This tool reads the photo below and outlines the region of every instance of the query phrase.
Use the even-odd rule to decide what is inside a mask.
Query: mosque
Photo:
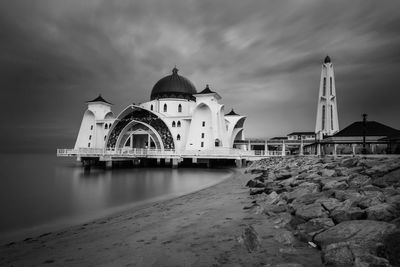
[[[150,96],[150,101],[138,105],[132,104],[126,107],[119,115],[115,116],[112,110],[112,104],[104,99],[101,95],[87,103],[88,107],[84,114],[74,149],[99,149],[104,150],[127,149],[151,149],[165,151],[169,150],[177,152],[189,151],[224,150],[233,149],[235,140],[244,140],[244,124],[246,117],[236,113],[232,110],[225,115],[224,105],[220,103],[222,97],[207,86],[199,92],[190,80],[178,74],[178,69],[174,67],[171,75],[166,76],[154,84]]]

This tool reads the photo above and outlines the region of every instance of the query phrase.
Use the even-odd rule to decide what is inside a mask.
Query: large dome
[[[151,100],[162,98],[178,98],[185,99],[194,100],[193,94],[197,93],[195,86],[186,78],[177,74],[179,70],[175,67],[172,71],[172,74],[161,79],[155,84],[152,90],[151,95]]]

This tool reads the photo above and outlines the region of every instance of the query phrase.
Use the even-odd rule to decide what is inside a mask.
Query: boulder
[[[349,199],[355,201],[359,199],[363,196],[362,194],[355,190],[335,190],[334,193],[334,197],[340,201],[344,201]]]
[[[368,253],[364,253],[359,255],[358,255],[355,257],[354,264],[355,267],[392,267],[392,266],[387,259],[380,257],[378,257]]]
[[[299,217],[304,220],[308,220],[319,217],[327,217],[327,213],[323,207],[318,203],[314,203],[312,204],[301,206],[295,211],[295,215]]]
[[[365,209],[372,206],[378,205],[384,202],[385,201],[385,197],[383,193],[382,192],[374,191],[363,191],[363,196],[355,201],[357,206],[363,209]]]
[[[365,210],[367,214],[367,218],[368,220],[387,221],[387,222],[392,220],[398,217],[399,215],[398,211],[391,204],[385,203],[380,203],[382,204],[375,205],[370,207]]]
[[[392,185],[396,185],[396,186],[400,185],[400,168],[399,170],[393,171],[382,176],[383,177],[379,177],[373,178],[372,183],[372,184],[381,188],[383,188],[388,187]]]
[[[354,187],[358,188],[363,187],[368,184],[370,184],[372,180],[371,179],[369,176],[359,174],[355,174],[349,179],[349,183],[348,181],[350,187]]]
[[[298,235],[299,236],[301,240],[306,241],[304,242],[312,241],[314,236],[319,233],[332,227],[335,225],[331,218],[315,218],[310,220],[305,223],[297,225]]]
[[[263,188],[250,188],[250,195],[254,195],[261,194],[265,192],[265,189]]]
[[[249,180],[246,184],[247,187],[254,188],[264,188],[265,186],[266,185],[262,182],[255,180]]]
[[[351,158],[347,158],[343,159],[340,163],[341,166],[348,168],[356,166],[358,162],[358,158],[353,157]]]
[[[323,263],[328,266],[342,267],[347,266],[353,266],[354,260],[355,258],[352,252],[350,245],[346,242],[342,242],[340,243],[334,243],[327,246],[323,251],[322,255]]]
[[[387,222],[366,220],[354,220],[350,221],[344,221],[315,236],[314,240],[320,247],[324,248],[331,244],[348,241],[352,246],[360,247],[369,253],[376,254],[379,246],[383,241],[387,234],[391,234],[395,232],[396,226]]]
[[[386,249],[386,253],[387,257],[392,265],[396,266],[400,266],[400,241],[399,243],[400,237],[400,231],[395,232],[395,233],[387,235],[383,242],[384,246]]]
[[[307,194],[319,192],[319,185],[316,185],[318,184],[307,182],[305,182],[303,183],[295,189],[287,194],[287,196],[288,200],[292,200],[294,199],[299,198]]]
[[[338,208],[332,211],[330,215],[330,216],[336,224],[340,223],[344,221],[355,220],[365,219],[366,217],[365,211],[362,210],[358,207],[347,207],[343,208]]]
[[[349,187],[345,181],[339,181],[333,180],[324,184],[322,190],[329,190],[334,189],[343,190]]]
[[[335,198],[322,198],[317,200],[316,199],[316,203],[320,203],[324,208],[330,212],[339,207],[342,206],[342,202],[341,202]]]
[[[275,179],[278,180],[284,180],[289,178],[292,177],[292,173],[291,173],[287,171],[283,171],[275,174]]]
[[[318,171],[318,174],[322,176],[323,177],[331,177],[335,176],[336,172],[334,169],[320,169],[322,170]]]
[[[288,246],[292,246],[295,244],[296,240],[294,236],[291,231],[285,230],[279,230],[275,232],[274,239],[278,242],[284,245]]]

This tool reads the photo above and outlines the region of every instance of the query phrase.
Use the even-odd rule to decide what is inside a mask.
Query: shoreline
[[[0,242],[0,247],[11,242],[19,242],[29,238],[36,238],[42,235],[54,232],[60,232],[79,225],[91,223],[95,221],[113,217],[128,212],[134,212],[138,210],[147,208],[153,204],[159,203],[199,192],[200,191],[216,185],[223,182],[227,179],[231,178],[231,176],[235,175],[235,168],[223,168],[228,171],[221,180],[203,185],[193,191],[180,193],[172,193],[140,201],[109,208],[99,213],[83,217],[72,219],[67,219],[63,218],[30,227],[8,231],[1,233]]]
[[[278,228],[274,222],[256,211],[247,207],[252,200],[244,183],[251,178],[251,174],[244,174],[242,170],[234,170],[228,178],[214,185],[171,199],[150,203],[138,209],[131,209],[59,231],[1,246],[0,251],[0,265],[37,265],[42,264],[91,266],[95,265],[138,266],[203,266],[236,264],[246,266],[261,264],[300,263],[306,266],[321,266],[319,251],[297,242],[288,246],[278,238],[287,231]],[[247,229],[254,229],[257,233],[258,249],[248,248]]]

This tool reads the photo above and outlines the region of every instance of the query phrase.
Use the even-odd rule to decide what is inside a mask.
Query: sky
[[[86,106],[86,102],[101,94],[108,101],[114,103],[113,110],[116,115],[129,104],[149,101],[152,87],[161,78],[171,73],[172,68],[176,65],[180,74],[193,82],[199,92],[209,83],[211,89],[221,95],[227,113],[232,108],[238,113],[246,116],[245,137],[262,138],[282,136],[294,131],[314,131],[321,66],[326,55],[330,56],[334,66],[340,129],[361,118],[361,114],[367,113],[369,118],[400,130],[400,5],[400,1],[288,0],[273,1],[231,0],[145,0],[141,1],[109,0],[14,0],[0,2],[0,103],[1,119],[0,130],[3,152],[55,152],[55,148],[73,147]]]

